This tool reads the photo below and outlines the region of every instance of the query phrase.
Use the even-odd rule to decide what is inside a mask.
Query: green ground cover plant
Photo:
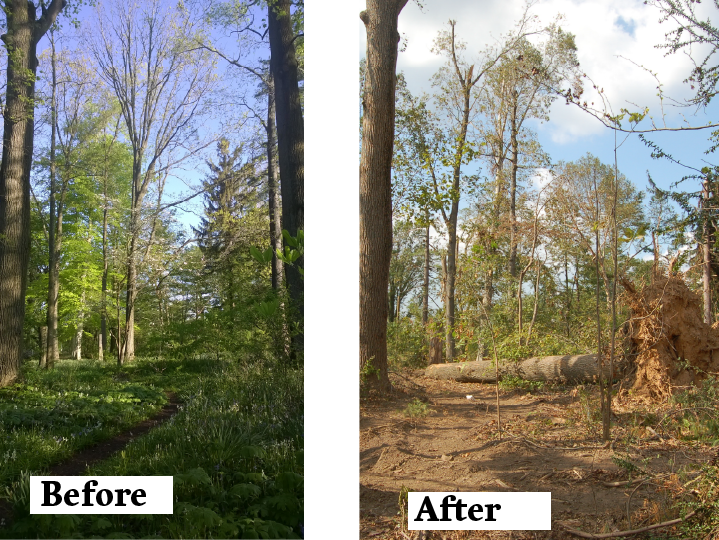
[[[0,537],[115,538],[301,538],[303,534],[303,374],[301,369],[289,369],[271,362],[259,362],[242,365],[209,357],[192,360],[142,359],[122,368],[123,375],[141,387],[174,389],[183,404],[172,419],[132,442],[122,451],[91,469],[89,475],[169,475],[174,477],[174,515],[66,515],[30,516],[27,483],[30,469],[9,488],[8,494],[13,505],[15,520],[11,529],[0,533]]]
[[[132,382],[117,377],[118,371],[96,362],[66,360],[50,371],[38,369],[35,365],[27,365],[21,381],[11,386],[0,388],[0,485],[5,486],[18,479],[23,471],[43,471],[50,465],[63,459],[82,448],[111,436],[157,412],[168,399],[162,389],[151,384]]]

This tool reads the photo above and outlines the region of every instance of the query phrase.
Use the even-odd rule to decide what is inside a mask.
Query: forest
[[[480,28],[504,27],[497,12],[519,14],[501,38],[470,27],[472,8],[453,3],[368,1],[360,16],[366,35],[366,51],[360,62],[360,538],[674,538],[708,540],[719,538],[719,356],[719,243],[716,208],[717,186],[715,102],[718,6],[685,0],[650,0],[632,8],[590,6],[582,15],[568,2],[559,4],[575,14],[547,16],[541,2],[493,4]],[[552,531],[408,531],[406,494],[416,491],[552,491]],[[660,37],[648,46],[681,67],[681,80],[672,85],[646,58],[629,58],[630,68],[618,66],[626,51],[581,50],[590,37],[572,33],[582,17],[603,17],[605,9],[614,19],[615,30],[638,44],[640,28]],[[602,63],[612,53],[613,70],[646,82],[653,102],[637,102]],[[553,124],[569,130],[571,121],[592,120],[592,136],[566,135],[550,137]],[[691,158],[685,147],[702,147]],[[439,22],[437,12],[453,17]]]
[[[0,538],[302,538],[304,534],[304,274],[304,6],[302,0],[236,1],[6,0],[2,1],[3,141],[0,185]],[[29,478],[33,476],[173,476],[172,515],[29,514]]]

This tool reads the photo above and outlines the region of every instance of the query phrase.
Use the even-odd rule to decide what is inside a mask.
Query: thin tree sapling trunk
[[[275,146],[276,142],[275,108],[274,85],[274,78],[270,75],[265,78],[268,95],[268,106],[266,126],[267,142],[267,163],[270,231],[270,242],[273,250],[272,265],[272,288],[277,291],[283,286],[283,263],[276,255],[277,250],[282,251],[282,239],[281,204],[278,169],[276,162]]]
[[[425,243],[424,279],[423,283],[422,312],[422,323],[425,327],[428,323],[428,316],[429,308],[428,304],[429,298],[429,279],[431,259],[430,252],[430,224],[428,223],[426,228]]]

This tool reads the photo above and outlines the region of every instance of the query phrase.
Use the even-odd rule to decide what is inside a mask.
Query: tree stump
[[[429,356],[429,365],[438,364],[442,364],[442,351],[443,345],[442,341],[439,336],[435,336],[430,339]]]

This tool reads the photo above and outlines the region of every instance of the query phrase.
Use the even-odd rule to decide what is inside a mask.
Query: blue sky
[[[529,12],[537,16],[536,25],[546,25],[560,15],[559,26],[575,35],[581,69],[604,90],[614,109],[627,108],[633,112],[647,106],[658,125],[662,122],[662,105],[657,97],[657,82],[647,70],[656,73],[666,95],[681,100],[691,96],[692,92],[684,82],[692,67],[691,60],[683,53],[667,56],[655,46],[664,42],[664,34],[673,28],[671,22],[659,24],[659,11],[641,0],[544,0],[534,3]],[[457,20],[456,35],[467,43],[466,58],[477,58],[484,47],[498,43],[502,35],[511,30],[523,11],[524,4],[521,0],[470,2],[462,0],[426,0],[422,10],[411,0],[400,15],[399,24],[405,51],[399,54],[398,70],[404,73],[410,89],[415,94],[433,91],[429,79],[443,61],[431,52],[432,41],[450,18]],[[531,126],[538,134],[541,144],[554,161],[573,161],[590,152],[606,163],[614,162],[614,133],[588,114],[558,99],[552,107],[549,123],[540,125],[536,122]],[[647,187],[647,171],[660,187],[667,189],[689,171],[666,160],[657,161],[650,157],[650,150],[634,135],[630,135],[618,151],[617,157],[620,170],[641,190]],[[705,155],[710,130],[675,133],[657,133],[647,136],[678,159],[697,168],[719,161],[719,156]],[[664,100],[666,126],[701,125],[712,119],[719,120],[717,106],[713,105],[706,111],[673,108]],[[366,46],[364,27],[357,21],[360,36],[359,53],[362,58]],[[700,16],[710,16],[714,6],[702,5],[698,7]],[[696,48],[691,52],[698,58],[703,50]],[[591,83],[583,98],[591,98]],[[357,0],[358,10],[364,8],[364,0]],[[650,127],[646,119],[639,127]],[[617,141],[622,142],[625,136],[619,133]],[[695,188],[686,182],[686,190]]]
[[[234,146],[244,142],[261,143],[256,135],[257,121],[242,121],[241,117],[248,112],[239,102],[244,99],[264,116],[265,99],[256,104],[253,97],[258,87],[256,78],[218,58],[216,71],[223,94],[212,97],[219,103],[214,108],[211,115],[205,116],[198,124],[202,134],[217,133],[226,136]],[[196,191],[208,172],[205,159],[216,160],[216,144],[212,143],[197,155],[183,162],[175,168],[168,179],[163,198],[163,205],[184,198]],[[78,13],[62,12],[58,20],[63,36],[57,50],[65,48],[90,54],[84,50],[78,37],[93,31],[97,16],[95,7],[83,4]],[[177,207],[176,218],[190,235],[190,226],[198,224],[203,214],[203,195],[199,196]],[[231,58],[237,58],[240,50],[235,36],[231,35],[229,30],[219,29],[204,27],[215,47]],[[269,45],[265,44],[256,48],[244,47],[242,62],[254,67],[262,59],[269,59]],[[50,62],[41,62],[38,72],[41,79],[49,79]],[[51,45],[46,35],[38,44],[38,56]],[[210,4],[186,0],[188,6],[196,5],[207,8]],[[160,5],[175,6],[176,0],[160,0]],[[79,27],[76,31],[70,23],[71,17],[79,21]],[[235,128],[223,129],[223,123],[235,122]],[[258,21],[265,14],[263,9],[258,14],[256,27],[262,24]],[[100,5],[114,3],[110,0],[96,2]],[[43,87],[45,81],[41,80],[38,85],[39,90]],[[139,5],[148,5],[150,0],[144,0]],[[37,142],[45,144],[42,135]],[[147,202],[152,203],[152,194]],[[264,139],[264,131],[259,135]]]

